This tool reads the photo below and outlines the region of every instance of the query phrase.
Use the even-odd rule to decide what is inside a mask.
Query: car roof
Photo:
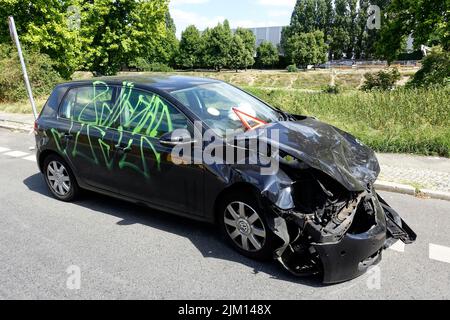
[[[121,76],[103,77],[88,79],[90,80],[84,80],[68,82],[62,85],[68,86],[71,85],[80,85],[91,84],[97,81],[105,82],[110,85],[121,85],[125,82],[132,83],[137,87],[146,89],[155,89],[170,93],[176,91],[190,88],[201,85],[221,82],[217,80],[205,78],[174,75],[157,75],[153,76],[143,75],[123,75]]]

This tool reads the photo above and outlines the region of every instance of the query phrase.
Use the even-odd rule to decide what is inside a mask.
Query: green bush
[[[287,71],[291,73],[299,72],[298,71],[298,69],[296,65],[295,64],[291,64],[293,65],[290,65],[287,67]]]
[[[171,67],[165,64],[157,62],[150,62],[147,60],[143,58],[137,58],[134,64],[137,69],[147,72],[170,72],[174,71]]]
[[[342,90],[340,86],[338,85],[328,85],[322,90],[324,93],[331,94],[337,94],[341,93]]]
[[[450,51],[445,51],[440,47],[435,47],[429,55],[425,57],[422,61],[422,68],[415,74],[413,78],[408,84],[408,86],[417,87],[437,86],[441,86],[450,85]]]
[[[27,98],[27,94],[19,59],[15,47],[7,45],[0,45],[0,101],[7,102],[15,102],[23,100]],[[54,69],[55,64],[47,55],[35,52],[30,52],[24,49],[25,60],[34,96],[37,98],[49,95],[56,83],[63,81],[61,77]]]
[[[397,68],[392,68],[394,69],[384,71],[384,69],[376,73],[367,73],[364,75],[365,81],[361,88],[363,91],[380,90],[386,91],[387,90],[392,90],[395,86],[396,82],[400,80],[401,76]]]

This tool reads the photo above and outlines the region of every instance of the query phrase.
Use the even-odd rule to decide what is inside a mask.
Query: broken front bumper
[[[366,212],[358,212],[353,217],[350,225],[335,239],[324,234],[323,228],[318,234],[316,225],[314,228],[308,228],[308,221],[304,226],[304,236],[289,244],[278,259],[286,269],[296,275],[302,275],[314,273],[323,273],[323,283],[330,284],[344,282],[355,278],[363,274],[371,267],[379,263],[382,257],[382,251],[390,246],[399,239],[408,244],[413,242],[417,239],[415,234],[393,209],[389,207],[383,199],[377,195],[370,199],[374,205],[374,215],[373,223],[367,225],[366,231],[354,225],[359,224],[357,214],[362,215]],[[310,239],[309,243],[300,245],[305,239]]]

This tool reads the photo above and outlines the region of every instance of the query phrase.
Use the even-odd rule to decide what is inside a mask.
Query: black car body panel
[[[243,186],[250,187],[268,216],[270,228],[279,239],[280,245],[273,255],[287,270],[298,276],[323,273],[325,283],[336,283],[355,278],[380,261],[383,250],[398,240],[408,243],[415,242],[416,235],[399,216],[376,192],[373,186],[380,172],[380,167],[373,151],[349,134],[313,118],[291,115],[286,120],[269,124],[264,127],[265,133],[276,129],[280,134],[278,142],[256,129],[225,139],[215,139],[214,143],[227,148],[234,148],[239,140],[262,140],[277,147],[280,169],[269,175],[260,175],[261,164],[192,164],[176,165],[171,160],[171,149],[156,139],[140,134],[123,131],[113,123],[86,125],[60,117],[60,108],[69,89],[92,85],[99,80],[112,90],[112,101],[121,99],[118,88],[132,84],[134,88],[158,95],[176,108],[192,122],[200,120],[190,109],[171,95],[172,91],[208,83],[216,83],[216,80],[179,77],[113,77],[63,84],[56,87],[37,121],[36,137],[38,162],[42,172],[43,159],[50,153],[56,153],[68,162],[76,177],[80,187],[199,220],[215,222],[217,203],[224,193]],[[204,145],[192,147],[204,149]]]
[[[350,191],[362,191],[366,190],[368,184],[373,184],[378,176],[380,171],[380,167],[373,151],[348,134],[336,128],[312,118],[305,118],[298,121],[282,122],[274,123],[264,128],[267,130],[277,130],[280,132],[279,143],[279,148],[286,153],[291,155],[300,160],[309,166],[325,173],[332,177]],[[246,134],[246,138],[253,137],[257,138],[258,131],[250,131]]]

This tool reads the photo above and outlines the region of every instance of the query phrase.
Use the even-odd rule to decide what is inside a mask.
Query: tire
[[[71,202],[75,200],[78,196],[80,192],[80,189],[73,173],[66,161],[59,156],[53,154],[46,157],[44,161],[43,171],[46,183],[50,191],[55,198],[61,201],[67,202]]]
[[[222,235],[231,247],[232,247],[241,254],[252,259],[259,260],[266,260],[273,259],[274,253],[276,249],[276,237],[268,226],[267,219],[264,211],[260,206],[255,198],[243,192],[233,192],[223,197],[220,201],[217,214],[218,224]]]

